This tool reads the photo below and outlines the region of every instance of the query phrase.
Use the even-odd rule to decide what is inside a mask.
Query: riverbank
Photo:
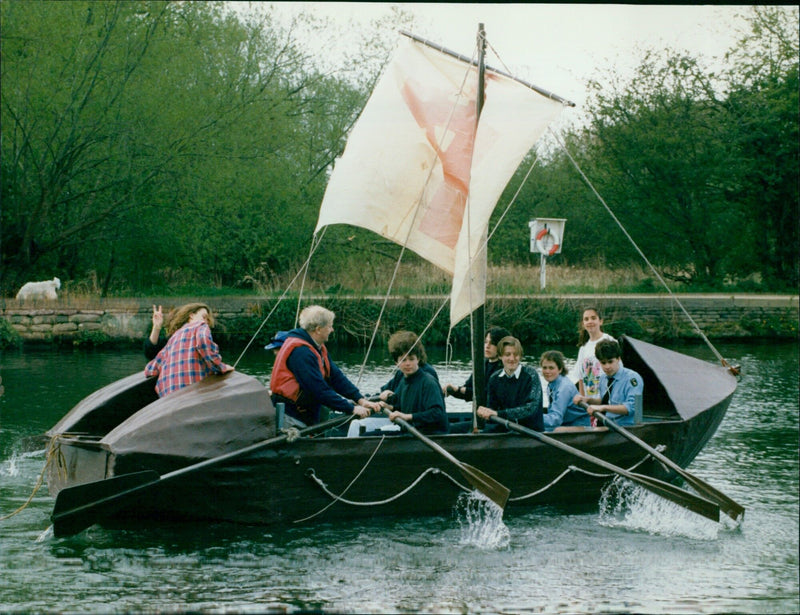
[[[709,339],[798,339],[798,295],[720,294],[690,294],[674,295],[642,294],[608,295],[589,294],[584,295],[508,295],[487,297],[486,323],[506,326],[525,343],[574,343],[579,315],[585,306],[595,306],[601,310],[605,319],[604,329],[616,336],[625,334],[651,341],[695,339],[699,337],[681,306]],[[189,297],[122,299],[61,298],[52,302],[23,303],[8,298],[0,303],[0,337],[6,344],[49,344],[87,346],[140,343],[149,330],[152,303],[163,305],[165,311],[190,301],[204,301],[213,307],[219,321],[215,336],[220,342],[248,342],[257,330],[256,343],[266,343],[275,330],[291,328],[295,320],[296,301],[286,300],[276,307],[276,300],[253,296],[207,298]],[[363,345],[369,342],[376,319],[381,316],[379,335],[384,338],[397,329],[421,330],[446,300],[446,296],[399,296],[390,298],[382,315],[383,297],[319,296],[306,298],[303,304],[320,303],[337,313],[335,341],[347,345]],[[448,340],[448,310],[443,308],[426,334],[426,343],[433,346]],[[463,343],[468,337],[468,322],[462,322],[449,334],[451,343]],[[269,322],[260,327],[270,313]]]

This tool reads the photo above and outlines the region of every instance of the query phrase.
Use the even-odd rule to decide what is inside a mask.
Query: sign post
[[[548,256],[552,256],[560,253],[563,244],[564,230],[566,219],[544,218],[539,218],[529,221],[530,233],[530,252],[540,252],[540,287],[543,291],[546,285],[546,261]]]

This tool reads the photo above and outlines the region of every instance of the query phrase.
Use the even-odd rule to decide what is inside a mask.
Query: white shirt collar
[[[520,363],[514,372],[510,375],[507,374],[504,368],[500,370],[500,376],[498,377],[506,377],[518,379],[521,373],[522,369],[522,363]]]

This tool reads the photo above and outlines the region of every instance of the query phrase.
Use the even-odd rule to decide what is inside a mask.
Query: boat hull
[[[385,515],[449,515],[461,494],[472,490],[458,463],[453,463],[410,435],[347,438],[325,435],[288,440],[190,472],[181,472],[142,491],[131,505],[115,514],[114,522],[156,520],[226,521],[251,524],[283,524]],[[177,412],[160,399],[131,416],[102,438],[53,434],[53,446],[58,448],[59,464],[47,473],[52,496],[62,488],[151,469],[162,477],[174,471],[275,435],[274,409],[250,378],[240,374],[236,378],[205,385],[204,404],[213,392],[226,410],[215,410],[212,403],[205,411],[218,422],[220,411],[239,417],[228,405],[251,403],[250,424],[254,425],[249,441],[231,440],[227,446],[207,447],[205,454],[171,453],[167,438],[152,437],[153,425],[164,423],[166,429],[184,413],[196,418],[194,402]],[[604,485],[615,476],[577,457],[525,435],[504,433],[500,434],[455,434],[430,437],[459,461],[475,467],[510,489],[508,512],[532,506],[596,505]],[[629,344],[625,362],[640,369],[651,397],[645,399],[645,420],[629,430],[682,467],[687,467],[713,435],[724,416],[735,389],[735,379],[715,366],[715,396],[705,399],[703,408],[692,408],[672,394],[671,378],[657,378],[658,366],[647,361],[650,350],[659,358],[662,349],[638,342]],[[650,458],[638,445],[605,428],[552,433],[553,438],[619,467],[665,480],[675,480],[675,474]],[[138,432],[145,431],[144,445],[135,445]],[[690,363],[684,368],[696,377],[698,366]],[[170,403],[177,408],[182,398],[177,395]],[[142,389],[141,383],[133,382],[133,389]]]
[[[300,439],[170,481],[143,493],[134,506],[118,514],[118,519],[203,520],[226,521],[251,524],[290,523],[388,515],[428,515],[450,513],[460,494],[472,490],[458,468],[410,436],[389,437]],[[483,471],[512,490],[507,511],[540,505],[559,506],[597,503],[602,488],[614,475],[528,437],[514,434],[440,436],[433,439],[460,460]],[[659,448],[682,467],[688,465],[698,447],[694,444],[706,440],[724,413],[727,404],[686,422],[666,422],[641,425],[631,430],[650,445]],[[555,434],[561,441],[626,469],[662,478],[672,478],[659,464],[654,464],[640,448],[605,428],[593,432]],[[187,459],[135,454],[113,460],[115,476],[148,468],[162,475],[188,464]],[[85,461],[86,450],[79,450]]]

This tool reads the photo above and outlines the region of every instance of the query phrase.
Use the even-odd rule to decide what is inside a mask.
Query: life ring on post
[[[535,236],[536,244],[538,251],[542,254],[551,256],[557,253],[560,246],[558,237],[552,230],[544,226]]]

